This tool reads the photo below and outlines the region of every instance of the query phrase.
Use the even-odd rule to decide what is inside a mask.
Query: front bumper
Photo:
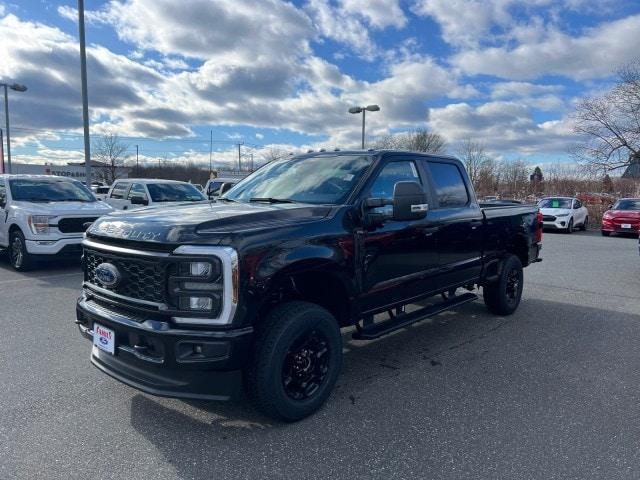
[[[569,221],[569,217],[561,217],[554,221],[544,221],[543,224],[543,228],[546,229],[552,229],[559,230],[566,229],[568,226]]]
[[[52,240],[44,238],[37,240],[26,239],[26,248],[28,253],[38,255],[67,255],[65,254],[81,256],[82,250],[81,244],[84,237],[80,236],[78,237],[71,237]]]
[[[140,318],[135,314],[128,315],[125,311],[103,305],[82,296],[78,301],[76,309],[77,323],[82,336],[92,340],[95,322],[115,332],[115,354],[112,355],[92,346],[91,363],[103,372],[130,386],[154,395],[203,400],[226,400],[236,397],[240,393],[242,381],[242,368],[248,358],[254,330],[250,327],[232,330],[188,330],[175,328],[164,319]]]

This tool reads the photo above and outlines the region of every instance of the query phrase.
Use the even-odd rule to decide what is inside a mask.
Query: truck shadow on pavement
[[[375,341],[353,341],[349,331],[343,335],[345,354],[343,370],[334,393],[322,409],[311,417],[295,424],[282,424],[265,418],[245,401],[234,403],[185,402],[154,398],[139,394],[131,399],[131,426],[152,443],[176,469],[181,478],[209,479],[222,462],[238,462],[239,471],[258,467],[261,459],[251,462],[242,461],[242,452],[248,444],[261,443],[263,449],[287,443],[290,435],[300,435],[305,431],[315,431],[314,447],[322,449],[323,435],[333,439],[343,424],[381,419],[387,414],[406,414],[424,418],[424,411],[409,412],[411,405],[418,406],[425,397],[434,402],[429,421],[444,428],[444,436],[457,409],[463,409],[468,395],[487,395],[500,394],[509,402],[510,396],[518,396],[512,405],[535,409],[550,399],[539,395],[540,381],[548,382],[549,371],[558,371],[560,376],[579,367],[580,375],[586,375],[590,363],[594,362],[593,377],[586,381],[587,387],[593,387],[610,369],[616,377],[616,353],[609,350],[611,344],[640,342],[640,316],[629,313],[609,311],[565,303],[526,299],[516,314],[508,318],[489,315],[480,300]],[[352,432],[343,431],[338,440],[345,453],[333,453],[348,457],[349,443],[359,441]],[[396,392],[408,383],[419,389],[399,407]],[[452,397],[434,385],[449,382],[453,390],[460,388],[460,395]],[[514,420],[499,419],[498,423],[521,422],[522,412]],[[513,378],[523,377],[521,383],[512,386]],[[593,408],[607,410],[595,400]],[[478,385],[492,385],[488,393]],[[625,390],[623,394],[633,396],[639,392]],[[416,435],[399,429],[398,435]],[[439,419],[445,406],[446,420]],[[244,478],[256,478],[257,472],[253,472]]]

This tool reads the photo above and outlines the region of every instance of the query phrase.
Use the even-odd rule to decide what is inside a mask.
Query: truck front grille
[[[58,229],[63,233],[80,233],[85,232],[89,224],[93,223],[98,217],[73,217],[69,218],[63,218],[58,221]]]
[[[96,251],[85,249],[84,253],[85,269],[85,282],[98,287],[131,299],[162,304],[168,304],[167,280],[171,264],[154,259],[150,260],[124,256],[117,256]],[[97,278],[96,269],[101,263],[109,263],[115,266],[122,276],[121,280],[114,286],[108,286],[104,284]]]
[[[544,215],[543,217],[543,221],[552,222],[556,220],[556,217],[552,215]]]

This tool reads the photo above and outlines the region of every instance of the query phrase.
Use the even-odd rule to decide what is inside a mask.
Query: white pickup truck
[[[121,179],[115,181],[105,199],[106,203],[119,210],[130,210],[147,206],[154,206],[188,202],[208,202],[207,198],[192,184],[186,182],[160,179]]]
[[[0,248],[8,248],[10,262],[14,269],[22,271],[32,268],[38,259],[53,255],[60,256],[67,255],[81,257],[81,242],[86,228],[99,217],[113,211],[112,207],[96,199],[90,190],[78,181],[67,178],[48,175],[13,175],[5,174],[0,176]]]

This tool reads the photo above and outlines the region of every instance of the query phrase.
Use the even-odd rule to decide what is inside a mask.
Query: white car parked
[[[237,184],[244,177],[217,177],[207,181],[204,191],[210,200],[215,200],[222,194],[226,193],[226,191]]]
[[[576,198],[570,197],[549,197],[543,199],[538,202],[538,206],[543,216],[543,224],[544,228],[562,230],[571,233],[577,228],[584,230],[588,229],[589,215],[587,208],[582,205],[581,201]]]
[[[26,270],[33,266],[36,260],[46,255],[72,255],[80,258],[83,235],[88,226],[99,217],[114,211],[111,207],[96,198],[90,190],[77,180],[49,175],[15,175],[5,174],[0,176],[0,247],[8,248],[11,265],[17,270]]]
[[[124,210],[129,210],[146,206],[154,206],[174,203],[191,202],[208,202],[207,198],[191,183],[179,181],[156,179],[121,179],[115,181],[105,199],[108,204],[117,209]]]

